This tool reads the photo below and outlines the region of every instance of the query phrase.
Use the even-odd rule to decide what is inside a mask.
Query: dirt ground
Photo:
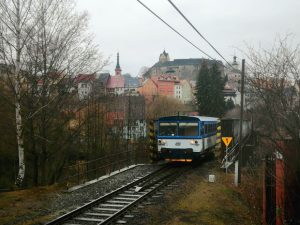
[[[192,173],[180,178],[176,183],[178,186],[172,187],[172,190],[165,190],[163,197],[156,199],[152,198],[152,204],[145,206],[142,213],[139,213],[130,224],[141,225],[202,225],[250,225],[261,224],[259,209],[249,202],[243,191],[242,187],[238,188],[233,185],[233,174],[226,174],[219,169],[219,164],[215,161],[204,163],[204,164],[196,168]],[[214,174],[216,178],[216,182],[212,183],[208,182],[208,174]]]

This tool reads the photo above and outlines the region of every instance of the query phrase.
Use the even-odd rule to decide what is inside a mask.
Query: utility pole
[[[245,67],[245,59],[242,59],[242,63],[241,80],[241,99],[240,115],[239,140],[238,166],[237,171],[237,185],[240,184],[241,184],[241,170],[243,157],[242,156],[242,143],[243,137],[242,137],[243,119],[244,101],[244,85]]]

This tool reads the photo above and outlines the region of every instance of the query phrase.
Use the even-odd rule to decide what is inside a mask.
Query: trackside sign
[[[226,147],[228,147],[232,140],[232,137],[222,137],[222,140]]]

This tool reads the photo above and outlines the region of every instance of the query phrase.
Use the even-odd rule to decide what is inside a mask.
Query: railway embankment
[[[149,205],[145,205],[135,218],[128,224],[135,225],[156,225],[160,224],[173,225],[251,225],[261,224],[261,211],[260,207],[261,201],[260,194],[261,178],[256,176],[251,177],[247,176],[243,177],[244,183],[238,188],[234,186],[234,177],[233,173],[226,174],[219,169],[218,162],[214,161],[205,162],[200,166],[195,168],[193,172],[184,177],[179,178],[176,182],[176,185],[171,185],[164,193],[163,198],[152,198]],[[207,177],[211,174],[215,175],[215,182],[211,183]]]
[[[156,225],[157,224],[219,224],[259,224],[259,210],[256,206],[255,200],[255,196],[249,198],[249,188],[254,191],[255,182],[259,183],[259,179],[252,180],[250,185],[240,188],[236,188],[233,183],[233,178],[232,174],[226,174],[220,170],[217,161],[203,161],[193,170],[184,176],[179,177],[173,184],[162,190],[163,194],[158,198],[154,196],[148,199],[147,203],[143,203],[131,213],[135,216],[126,223],[139,225],[150,224]],[[48,221],[98,197],[140,176],[150,170],[155,170],[159,166],[140,166],[71,192],[65,192],[59,186],[46,187],[0,194],[0,224],[42,224]],[[214,174],[216,178],[214,183],[208,182],[208,174]]]
[[[161,165],[144,165],[142,166],[138,166],[133,168],[106,178],[102,180],[75,190],[70,192],[59,186],[53,186],[36,188],[25,190],[10,192],[0,193],[0,224],[10,225],[15,224],[19,225],[28,224],[43,224],[53,219],[79,207],[111,191],[116,189],[125,184],[150,171],[156,171]]]

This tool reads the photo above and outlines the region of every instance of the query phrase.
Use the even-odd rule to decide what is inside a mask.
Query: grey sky
[[[90,29],[95,35],[95,40],[99,45],[102,53],[106,56],[111,56],[111,64],[104,69],[113,72],[116,61],[116,53],[120,51],[120,62],[123,73],[130,73],[135,77],[142,66],[151,66],[158,61],[159,54],[165,49],[169,54],[171,59],[178,58],[200,58],[205,56],[185,41],[151,14],[135,0],[77,0],[78,9],[88,11],[90,16]],[[245,43],[257,46],[270,47],[277,35],[293,34],[294,43],[300,43],[300,0],[191,0],[172,0],[196,27],[224,56],[227,60],[231,60],[235,52],[239,58],[243,55],[236,48],[245,49]],[[144,3],[199,47],[212,56],[220,59],[216,53],[197,35],[166,0],[142,0]]]

